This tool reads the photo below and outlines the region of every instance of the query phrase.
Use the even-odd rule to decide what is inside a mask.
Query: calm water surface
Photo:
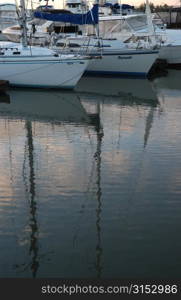
[[[83,78],[74,92],[49,91],[12,89],[0,97],[0,277],[112,278],[180,278],[181,262],[180,254],[181,250],[181,161],[180,157],[181,143],[181,88],[180,81],[181,71],[170,71],[167,77],[158,78],[153,81],[128,79]]]

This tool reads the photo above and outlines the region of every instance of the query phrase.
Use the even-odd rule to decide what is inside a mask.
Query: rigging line
[[[33,10],[33,1],[31,0],[31,14]]]
[[[63,84],[64,84],[69,81],[75,79],[73,78],[78,78],[76,77],[81,76],[79,75],[83,73],[81,72],[78,73],[74,76],[64,81],[57,85],[56,86],[58,87]]]
[[[144,167],[145,161],[146,149],[144,146],[142,151],[140,151],[140,157],[139,164],[137,168],[137,173],[135,177],[134,175],[134,181],[133,179],[130,185],[130,195],[128,199],[128,204],[126,212],[125,221],[125,225],[129,226],[128,225],[129,219],[129,211],[133,206],[133,199],[135,198],[135,194],[139,191],[140,186],[142,183],[145,177],[144,176]]]
[[[20,20],[19,22],[20,18],[20,14],[19,7],[17,0],[15,0],[16,9],[16,13],[18,18],[18,23],[20,23]]]
[[[95,153],[94,153],[92,166],[90,176],[89,175],[90,180],[87,191],[85,192],[85,196],[83,202],[81,206],[82,210],[81,211],[81,216],[82,220],[83,220],[86,204],[85,206],[85,201],[92,199],[95,193],[93,188],[96,184],[97,189],[96,196],[98,202],[98,206],[96,211],[97,213],[97,219],[96,224],[98,235],[98,243],[96,247],[97,251],[97,256],[96,269],[98,270],[98,274],[102,274],[101,273],[102,268],[100,267],[99,269],[101,258],[102,249],[100,245],[100,219],[101,205],[102,205],[100,201],[102,193],[101,191],[100,184],[101,176],[100,178],[101,168],[101,149],[102,139],[104,135],[103,130],[103,129],[100,123],[96,125],[97,139],[97,148]],[[77,222],[77,226],[76,231],[73,238],[73,245],[75,248],[75,246],[78,236],[80,229],[81,223],[79,217],[79,222]],[[95,165],[97,165],[97,181],[93,183],[93,171],[95,171]],[[88,192],[92,183],[92,193]]]
[[[80,206],[81,208],[80,212],[80,216],[79,216],[75,230],[75,232],[73,238],[73,247],[75,247],[78,237],[80,230],[81,224],[83,223],[83,219],[85,215],[86,204],[87,205],[88,205],[88,201],[92,199],[94,194],[94,187],[96,184],[96,182],[93,182],[93,178],[94,178],[93,174],[95,173],[95,168],[96,160],[94,156],[93,155],[93,160],[91,170],[89,177],[89,181],[87,190],[84,193],[85,196]],[[92,191],[90,191],[91,186],[92,184]]]
[[[100,156],[100,145],[97,145],[97,148],[95,153],[93,156],[93,161],[89,178],[89,182],[87,190],[84,193],[85,196],[81,205],[81,212],[80,210],[81,215],[78,220],[73,238],[73,247],[75,247],[78,237],[80,230],[81,225],[83,222],[83,217],[85,217],[85,212],[86,204],[88,204],[88,200],[92,199],[94,194],[95,194],[94,190],[94,186],[100,185],[100,175],[99,177],[96,182],[93,182],[93,175],[95,171],[95,164],[100,163],[100,159],[98,162],[98,156]],[[98,276],[99,278],[102,270],[102,267],[100,267],[102,253],[102,249],[100,245],[100,240],[101,242],[100,235],[100,216],[101,208],[100,199],[102,192],[101,194],[101,189],[98,188],[98,190],[96,194],[96,196],[98,200],[98,207],[96,211],[97,213],[97,219],[96,224],[98,235],[98,242],[96,247],[97,255],[96,268],[98,272]],[[99,136],[97,137],[99,142],[99,144],[102,140],[103,134],[102,126],[99,125],[96,129],[97,133]],[[100,174],[100,169],[98,166],[98,173]],[[92,184],[92,190],[90,194],[90,191],[91,186]]]
[[[27,11],[29,0],[26,0],[26,2],[25,7]],[[26,17],[27,17],[27,16],[26,15]]]
[[[73,246],[75,249],[76,245],[76,241],[77,242],[80,231],[81,226],[83,223],[83,219],[84,221],[85,215],[86,205],[88,205],[88,201],[91,200],[92,200],[94,193],[93,188],[95,184],[95,182],[94,184],[92,180],[93,185],[92,190],[92,192],[88,194],[86,193],[88,192],[84,192],[85,196],[81,204],[80,209],[81,207],[80,211],[80,215],[78,216],[78,220],[77,220],[75,228],[75,232],[73,236]]]

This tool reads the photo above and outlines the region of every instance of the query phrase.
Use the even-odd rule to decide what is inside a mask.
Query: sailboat
[[[10,85],[15,86],[37,87],[46,88],[63,88],[70,89],[74,88],[84,72],[89,62],[89,57],[87,56],[64,54],[57,54],[52,50],[40,47],[34,47],[28,46],[26,30],[26,13],[24,0],[21,0],[20,5],[21,14],[20,15],[20,22],[22,30],[22,40],[21,44],[17,44],[8,42],[0,42],[0,79],[9,81]]]
[[[153,44],[156,42],[160,44],[159,59],[163,59],[167,61],[168,65],[171,67],[180,69],[181,63],[181,38],[180,40],[181,33],[180,29],[173,30],[173,29],[166,28],[165,24],[163,24],[163,20],[159,20],[154,18],[155,14],[151,13],[149,2],[149,0],[145,0],[146,8],[145,13],[138,13],[133,11],[124,15],[122,11],[119,13],[113,14],[115,13],[106,14],[100,17],[100,31],[103,37],[118,38],[125,43],[127,43],[134,38],[135,42],[147,40],[149,38]],[[107,27],[111,29],[107,32]],[[111,23],[111,28],[110,27]]]

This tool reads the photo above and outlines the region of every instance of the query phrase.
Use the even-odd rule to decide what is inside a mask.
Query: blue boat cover
[[[122,9],[134,9],[134,6],[131,6],[127,4],[122,4]]]
[[[131,6],[127,4],[123,4],[121,5],[117,3],[114,4],[107,2],[103,5],[106,7],[106,6],[109,7],[113,8],[117,8],[117,9],[121,7],[123,9],[134,9],[134,6]]]
[[[46,12],[36,11],[34,12],[34,16],[35,18],[44,19],[52,21],[62,22],[80,25],[89,24],[98,24],[98,4],[95,4],[91,10],[84,14],[62,13],[64,14],[58,13],[57,14],[55,13]]]

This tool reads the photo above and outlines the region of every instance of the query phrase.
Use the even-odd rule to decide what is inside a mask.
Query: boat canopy
[[[86,13],[85,14],[81,14],[63,13],[52,13],[48,12],[36,11],[34,13],[34,17],[36,18],[45,19],[51,21],[63,22],[68,23],[80,25],[89,24],[98,24],[98,4],[94,4],[93,8]]]

